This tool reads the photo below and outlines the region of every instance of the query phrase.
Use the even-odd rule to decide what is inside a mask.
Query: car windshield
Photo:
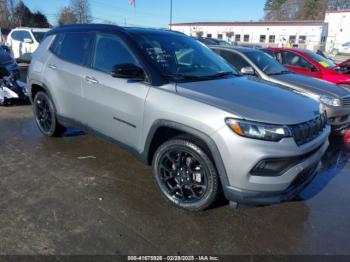
[[[218,78],[227,76],[238,75],[238,74],[225,60],[205,46],[197,41],[187,36],[167,33],[135,33],[134,36],[139,45],[152,63],[161,71],[162,75],[175,81],[198,81]]]
[[[45,32],[32,32],[37,42],[40,43],[43,39],[45,35]]]
[[[244,53],[256,66],[266,74],[269,75],[275,75],[289,73],[288,69],[274,59],[269,55],[264,52],[258,51],[250,51]]]
[[[305,50],[304,53],[314,60],[323,67],[332,69],[332,68],[336,67],[336,66],[333,61],[322,56],[317,54],[310,51]]]

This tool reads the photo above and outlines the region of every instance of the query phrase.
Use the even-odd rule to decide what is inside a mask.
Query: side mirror
[[[29,38],[24,38],[23,42],[24,40],[24,43],[33,43],[33,40]]]
[[[245,67],[242,67],[240,71],[241,74],[244,75],[255,75],[255,72],[253,68],[249,66]]]
[[[312,65],[310,69],[311,72],[316,72],[319,70],[314,66]]]
[[[143,69],[133,64],[118,64],[114,66],[113,66],[112,70],[111,75],[116,78],[122,78],[134,80],[143,80],[145,79],[145,75]]]

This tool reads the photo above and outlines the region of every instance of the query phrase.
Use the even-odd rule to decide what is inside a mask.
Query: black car
[[[7,76],[12,72],[14,76],[18,79],[20,78],[20,71],[18,66],[16,62],[11,55],[11,53],[6,50],[6,47],[0,46],[0,78],[4,77],[2,76]]]
[[[209,46],[210,45],[215,45],[226,46],[230,46],[232,45],[228,42],[224,40],[211,38],[207,37],[200,37],[198,38],[194,38],[197,40],[203,43],[204,44]]]

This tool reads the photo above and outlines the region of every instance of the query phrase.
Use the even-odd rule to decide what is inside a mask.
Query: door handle
[[[49,64],[48,67],[53,70],[57,69],[57,66],[53,64]]]
[[[86,75],[85,80],[86,82],[90,84],[98,84],[99,83],[97,79],[93,77],[87,76]]]

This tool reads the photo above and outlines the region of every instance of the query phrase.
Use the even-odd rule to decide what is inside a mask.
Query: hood
[[[314,100],[287,90],[277,85],[267,84],[266,82],[253,80],[246,77],[234,77],[224,79],[177,84],[177,92],[182,95],[208,104],[222,109],[240,118],[260,122],[275,124],[281,124],[285,125],[296,124],[308,121],[314,118],[320,111],[320,103]]]
[[[339,66],[350,66],[350,59],[348,59],[344,61],[336,65]]]
[[[342,97],[350,94],[346,89],[329,82],[311,77],[298,74],[292,73],[288,74],[276,75],[270,77],[277,80],[282,84],[286,84],[293,85],[298,89],[299,88],[308,92],[319,95],[329,95],[337,97]]]
[[[5,51],[4,50],[0,48],[0,64],[7,62],[13,61],[13,59],[10,54]]]

